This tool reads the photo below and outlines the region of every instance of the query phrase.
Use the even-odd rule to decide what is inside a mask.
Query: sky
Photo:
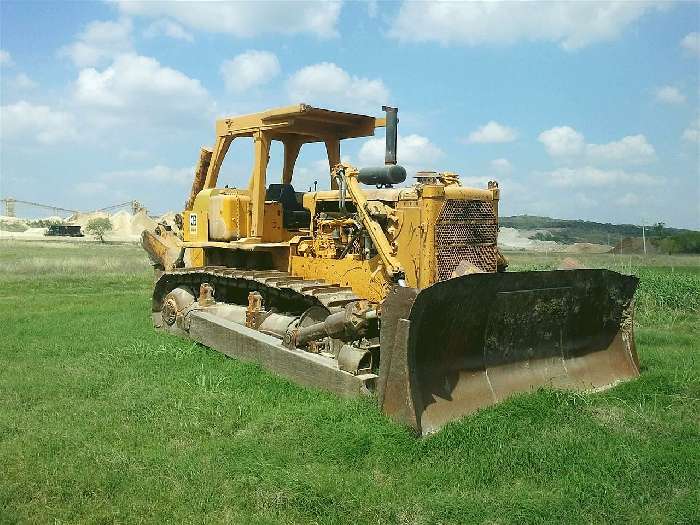
[[[215,119],[301,102],[330,109],[382,116],[382,104],[399,107],[398,159],[412,175],[417,170],[458,172],[464,185],[482,187],[496,179],[501,187],[501,215],[525,214],[632,224],[663,222],[670,226],[700,229],[700,2],[516,2],[456,3],[402,2],[160,2],[156,1],[46,2],[0,1],[0,196],[86,211],[135,199],[156,213],[183,208],[201,145],[213,145]],[[293,182],[297,190],[329,186],[323,147],[314,144],[303,146]],[[235,141],[222,168],[219,183],[245,187],[252,163],[250,143]],[[383,163],[383,135],[380,129],[374,138],[351,139],[343,145],[342,158],[358,167]],[[272,148],[268,183],[281,176],[281,146]]]

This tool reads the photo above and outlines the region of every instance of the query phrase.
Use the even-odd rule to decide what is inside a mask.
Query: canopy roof
[[[217,136],[248,137],[259,131],[265,132],[271,139],[276,140],[298,139],[302,142],[321,142],[331,139],[338,140],[355,137],[372,136],[376,127],[384,127],[386,118],[377,118],[369,116],[335,111],[314,107],[304,104],[295,105],[272,109],[257,113],[220,119],[216,123]]]

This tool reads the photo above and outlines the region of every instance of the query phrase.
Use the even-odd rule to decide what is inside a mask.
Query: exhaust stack
[[[398,118],[397,116],[398,108],[387,106],[382,106],[382,108],[386,114],[386,128],[385,165],[397,165],[397,130]]]

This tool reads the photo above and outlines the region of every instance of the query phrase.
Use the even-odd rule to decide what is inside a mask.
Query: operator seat
[[[301,205],[297,199],[296,192],[291,184],[270,184],[266,192],[266,201],[277,201],[281,203],[283,211],[283,225],[285,229],[292,230],[302,228],[308,228],[310,225],[310,212]]]

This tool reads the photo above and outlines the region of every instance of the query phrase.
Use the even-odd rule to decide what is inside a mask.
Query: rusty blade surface
[[[434,432],[448,422],[481,408],[501,401],[513,394],[546,385],[556,388],[579,390],[603,389],[639,374],[632,327],[632,299],[639,279],[606,270],[573,270],[567,271],[494,273],[469,275],[444,281],[419,292],[409,289],[395,289],[383,304],[379,400],[385,413],[425,434]]]

